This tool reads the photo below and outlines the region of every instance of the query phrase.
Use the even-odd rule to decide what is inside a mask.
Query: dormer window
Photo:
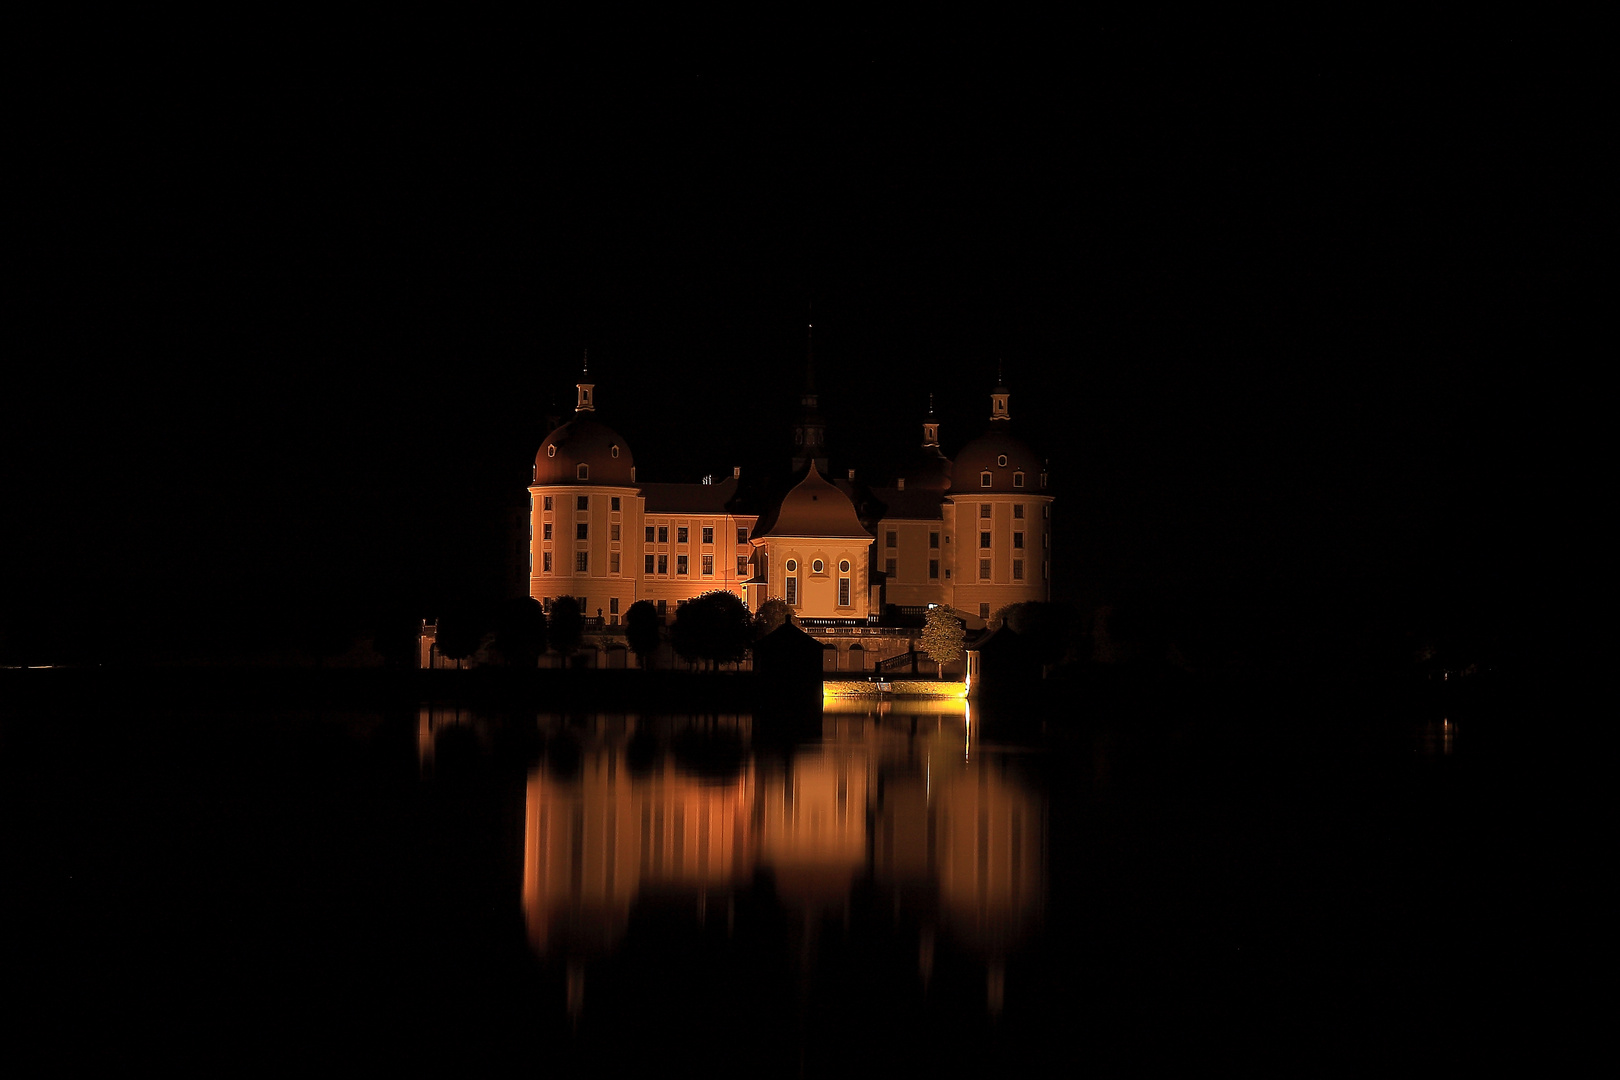
[[[548,458],[554,458],[556,455],[556,449],[555,445],[547,446],[547,454]]]
[[[611,448],[610,452],[612,457],[616,459],[619,457],[620,450],[619,446],[615,444]]]
[[[582,463],[577,466],[577,478],[580,480],[584,480],[588,479],[588,465]]]
[[[992,486],[992,474],[988,471],[981,472],[981,487],[988,488]]]
[[[1014,473],[1013,483],[1015,488],[1020,488],[1024,487],[1024,474],[1020,471]]]
[[[1008,463],[1008,458],[1004,455],[999,455],[997,461],[998,467],[1006,467]]]

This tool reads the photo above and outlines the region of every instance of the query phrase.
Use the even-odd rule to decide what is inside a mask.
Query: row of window
[[[799,578],[795,576],[788,576],[785,582],[785,601],[791,608],[799,605]],[[839,580],[838,607],[851,607],[851,578],[841,576]],[[789,569],[792,570],[794,566],[793,561],[789,559]],[[841,564],[847,568],[848,563]]]
[[[992,517],[992,504],[979,504],[979,517],[984,520]],[[1025,504],[1014,504],[1013,505],[1013,519],[1023,519],[1025,515]],[[1043,518],[1050,519],[1050,505],[1043,505]]]
[[[581,495],[576,497],[576,511],[589,511],[590,496]],[[542,496],[542,510],[551,512],[554,508],[554,496]],[[622,508],[620,496],[612,496],[610,500],[610,510],[614,512],[620,512]]]
[[[667,576],[669,572],[669,556],[647,554],[645,558],[644,571],[648,575],[657,574]],[[700,576],[712,577],[714,573],[714,555],[703,555],[700,560]],[[575,572],[589,573],[589,552],[575,552]],[[689,575],[689,560],[687,555],[676,555],[676,576],[685,576]],[[619,574],[621,570],[621,557],[619,552],[611,552],[609,574]],[[554,563],[552,551],[542,552],[542,568],[545,573],[553,572]],[[748,557],[737,557],[737,576],[746,578],[748,571]]]
[[[1025,487],[1025,474],[1021,471],[1015,471],[1013,478],[1013,485],[1016,489]],[[984,470],[981,474],[981,487],[988,488],[992,486],[992,473]],[[1046,485],[1046,476],[1043,472],[1040,477],[1040,485],[1043,489]],[[1008,460],[1003,456],[998,459],[998,465],[1005,467]]]

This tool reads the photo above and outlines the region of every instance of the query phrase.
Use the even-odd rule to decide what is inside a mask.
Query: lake
[[[843,1075],[939,1067],[1190,1068],[1215,1064],[1298,1072],[1365,1064],[1440,1065],[1477,1050],[1491,1010],[1489,927],[1503,904],[1493,768],[1470,740],[1483,724],[1430,703],[1251,701],[1230,693],[1133,718],[1093,716],[1082,703],[1008,715],[957,701],[837,705],[797,726],[749,713],[507,712],[440,705],[208,704],[9,708],[0,729],[5,828],[7,969],[18,1003],[7,1016],[12,1051],[63,1071],[149,1061],[183,1073],[284,1067],[648,1069],[746,1067],[770,1075]]]

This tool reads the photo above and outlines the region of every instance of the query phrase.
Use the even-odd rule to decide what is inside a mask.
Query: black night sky
[[[644,58],[650,48],[573,50],[561,41],[432,55],[385,38],[316,50],[49,50],[14,103],[14,213],[8,305],[4,629],[7,661],[119,655],[134,634],[149,658],[255,651],[319,623],[363,632],[385,610],[430,615],[456,595],[494,587],[503,510],[520,504],[549,406],[569,407],[581,353],[588,347],[603,417],[628,438],[644,480],[782,467],[811,308],[834,467],[873,476],[917,442],[929,392],[936,393],[948,453],[982,430],[1000,361],[1021,431],[1049,453],[1060,509],[1055,593],[1064,600],[1139,604],[1204,646],[1234,635],[1329,649],[1370,629],[1390,641],[1437,621],[1502,629],[1524,573],[1513,509],[1526,493],[1526,446],[1555,312],[1580,291],[1567,257],[1580,206],[1558,190],[1570,134],[1550,61],[1525,39],[1437,34],[1392,50],[1311,34],[1284,46],[1145,37],[1096,26],[1043,51],[870,41],[783,53]]]

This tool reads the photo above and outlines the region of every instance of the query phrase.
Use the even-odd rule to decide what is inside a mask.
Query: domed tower
[[[1012,431],[1009,388],[998,384],[992,392],[990,422],[987,431],[964,446],[954,460],[945,508],[946,532],[952,539],[951,606],[970,620],[985,619],[1009,603],[1050,600],[1051,506],[1045,461]]]
[[[595,388],[586,368],[576,386],[577,396],[574,418],[550,431],[535,456],[530,488],[530,595],[541,600],[562,595],[575,596],[587,617],[620,612],[620,601],[634,593],[633,546],[626,555],[625,541],[639,536],[642,514],[633,457],[623,437],[595,418]]]

